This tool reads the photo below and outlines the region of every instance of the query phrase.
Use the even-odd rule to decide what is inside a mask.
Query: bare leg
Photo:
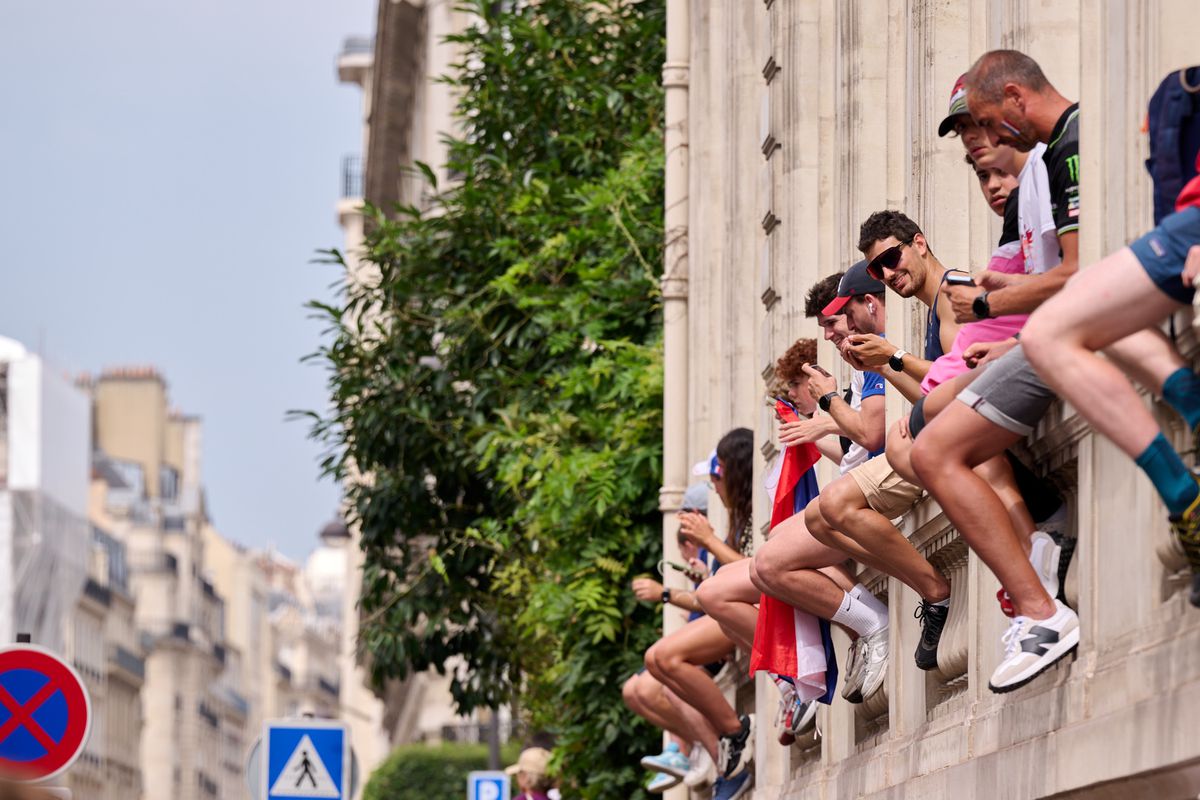
[[[1001,454],[1022,437],[994,424],[963,403],[953,403],[920,435],[913,449],[912,462],[923,482],[967,543],[994,573],[1011,597],[1017,614],[1036,619],[1045,619],[1056,613],[1056,606],[1043,587],[1026,554],[1003,504],[993,489],[972,468]]]
[[[846,554],[817,541],[806,528],[802,515],[797,514],[774,528],[765,544],[760,547],[752,560],[750,576],[760,590],[798,609],[828,620],[838,609],[842,603],[844,592],[853,587],[853,579],[843,565],[847,558]],[[819,571],[818,568],[826,568],[831,574]]]
[[[825,488],[819,497],[822,515],[832,527],[854,540],[864,550],[872,554],[875,559],[883,563],[885,571],[903,581],[927,601],[939,602],[949,597],[951,588],[945,577],[923,557],[900,531],[887,519],[870,507],[865,496],[853,478],[846,475]]]
[[[1031,318],[1021,337],[1028,358],[1046,383],[1073,406],[1098,431],[1108,437],[1132,459],[1142,454],[1160,430],[1139,396],[1115,365],[1094,353],[1155,324],[1181,307],[1156,287],[1128,247],[1079,272],[1069,283],[1069,288],[1048,300]],[[1152,372],[1138,377],[1154,384],[1157,374],[1173,362],[1161,353],[1165,341],[1144,337],[1123,343],[1113,351],[1121,358],[1137,352],[1160,352]]]
[[[1031,548],[1031,536],[1036,527],[1014,478],[1011,465],[1006,456],[1002,455],[991,459],[976,467],[975,471],[995,492],[1003,504],[1024,551],[1028,554]]]
[[[718,622],[725,635],[745,650],[752,650],[758,611],[757,604],[762,594],[750,579],[750,559],[742,559],[721,567],[716,574],[702,582],[697,591],[697,598],[707,614]]]
[[[718,735],[709,722],[695,709],[680,698],[672,691],[664,687],[664,694],[669,703],[674,707],[687,726],[687,730],[693,733],[696,738],[709,754],[715,763],[717,759],[718,749]]]
[[[700,665],[719,660],[731,653],[735,645],[722,632],[716,621],[708,616],[692,621],[676,632],[660,640],[647,651],[644,661],[650,673],[685,702],[691,705],[708,720],[719,735],[738,733],[741,728],[739,717],[710,676]]]
[[[674,707],[668,702],[663,685],[647,672],[642,672],[632,676],[625,683],[622,694],[626,706],[653,725],[666,731],[676,738],[687,740],[688,726]]]

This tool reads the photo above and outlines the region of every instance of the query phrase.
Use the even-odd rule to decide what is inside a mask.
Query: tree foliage
[[[460,711],[514,702],[533,723],[558,732],[557,758],[574,793],[587,797],[636,797],[637,757],[653,741],[622,707],[618,690],[656,633],[656,609],[639,606],[628,592],[629,579],[655,564],[660,526],[657,504],[661,457],[661,316],[656,281],[662,254],[662,66],[664,25],[662,0],[541,0],[535,4],[473,4],[474,25],[454,39],[463,54],[446,79],[457,89],[460,132],[448,139],[453,185],[432,188],[432,208],[372,209],[363,262],[332,304],[311,304],[330,324],[328,341],[313,357],[329,368],[332,411],[313,415],[313,433],[331,446],[324,468],[345,484],[352,517],[361,529],[365,558],[361,642],[378,681],[457,663],[451,689]]]

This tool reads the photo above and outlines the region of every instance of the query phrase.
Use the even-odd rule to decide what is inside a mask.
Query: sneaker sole
[[[676,780],[672,782],[663,784],[654,788],[646,787],[646,791],[652,794],[661,794],[679,785],[680,781]]]
[[[1075,651],[1079,642],[1079,631],[1077,627],[1066,639],[1062,640],[1049,651],[1043,660],[1034,664],[1014,682],[1001,687],[997,687],[989,681],[988,687],[993,693],[1002,694],[1013,691],[1026,685],[1035,679],[1063,658]]]
[[[640,765],[644,768],[651,771],[670,775],[673,777],[681,779],[686,775],[690,768],[681,769],[677,767],[669,766],[654,761],[648,757],[640,760]]]

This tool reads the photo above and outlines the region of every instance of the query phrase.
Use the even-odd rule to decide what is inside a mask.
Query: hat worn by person
[[[882,294],[885,290],[884,284],[869,275],[867,269],[868,263],[865,259],[856,263],[845,272],[839,283],[836,297],[820,311],[823,316],[830,316],[841,313],[843,308],[852,297],[870,294]]]
[[[519,772],[535,776],[546,776],[547,768],[551,755],[549,751],[540,747],[529,747],[520,753],[517,763],[506,768],[505,772],[510,775],[515,775]]]
[[[938,132],[939,137],[943,137],[953,131],[957,117],[964,115],[969,115],[966,98],[967,94],[964,83],[966,72],[956,80],[951,93],[948,113],[939,125]]]
[[[696,483],[689,486],[685,492],[682,499],[681,506],[681,511],[694,511],[707,514],[709,489],[708,485],[704,483]]]
[[[695,464],[692,469],[692,475],[697,476],[721,477],[721,472],[719,462],[715,448],[706,459]]]

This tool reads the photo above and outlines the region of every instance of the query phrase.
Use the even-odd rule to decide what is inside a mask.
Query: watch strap
[[[903,372],[903,357],[909,353],[903,349],[898,349],[889,357],[888,362],[889,367],[894,371],[899,372]]]
[[[827,393],[818,399],[818,405],[822,411],[828,412],[831,406],[832,400],[840,395],[836,390]]]
[[[671,599],[671,588],[664,588],[662,595],[662,601],[664,605],[670,603]]]
[[[989,292],[985,290],[976,297],[972,305],[972,310],[977,319],[983,320],[991,317],[990,305],[988,299]]]

